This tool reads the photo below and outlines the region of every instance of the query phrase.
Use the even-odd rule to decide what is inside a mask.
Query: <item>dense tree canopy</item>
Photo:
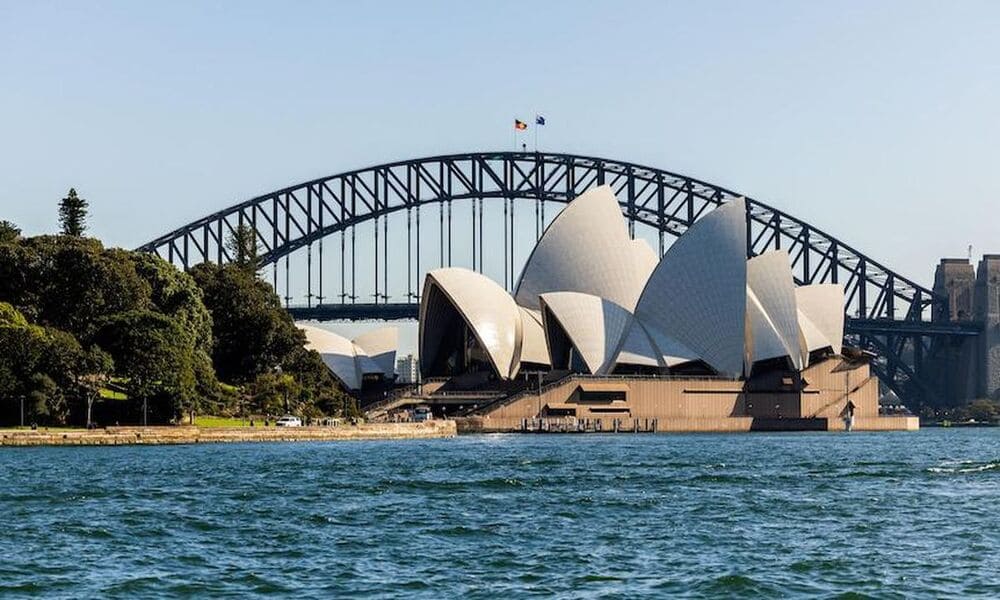
[[[221,395],[211,364],[211,318],[201,299],[201,292],[193,279],[159,258],[118,249],[106,249],[96,240],[66,236],[41,236],[0,244],[0,300],[8,302],[4,321],[9,324],[4,334],[15,351],[3,355],[11,360],[6,369],[16,383],[0,395],[20,398],[32,394],[31,405],[42,421],[58,423],[83,414],[76,409],[97,392],[94,382],[114,379],[129,398],[155,400],[156,420],[167,421],[189,410],[196,410],[202,401],[215,401]],[[114,373],[100,372],[110,366]]]
[[[0,419],[11,421],[19,420],[20,400],[28,400],[27,418],[33,421],[39,420],[65,424],[72,409],[71,400],[79,396],[80,377],[107,365],[96,360],[100,352],[96,347],[86,352],[72,335],[54,328],[30,324],[25,317],[8,303],[0,302],[0,349],[0,383]]]
[[[244,246],[243,260],[226,266],[200,265],[189,274],[153,255],[103,247],[99,241],[71,235],[24,238],[12,235],[0,239],[0,349],[0,424],[17,422],[22,401],[29,420],[41,423],[86,423],[92,403],[106,419],[136,422],[142,417],[136,407],[147,401],[150,423],[178,421],[183,414],[206,411],[224,414],[246,409],[283,413],[286,399],[290,410],[307,417],[356,411],[315,353],[304,349],[304,336],[281,305],[272,288],[256,276],[256,257],[245,241],[231,240],[229,245]],[[244,391],[221,384],[220,380],[243,387]]]
[[[295,325],[289,314],[282,309],[278,298],[271,287],[253,274],[235,264],[220,266],[204,262],[191,271],[192,276],[204,293],[204,302],[212,315],[215,344],[212,356],[219,377],[226,381],[247,382],[281,365],[292,352],[302,347],[305,341],[303,333]]]
[[[197,358],[192,332],[185,329],[181,323],[164,314],[148,310],[136,310],[115,315],[106,321],[97,338],[99,345],[110,354],[116,366],[116,374],[126,382],[123,386],[130,397],[153,399],[157,401],[156,409],[160,420],[168,420],[197,407],[195,362]]]
[[[138,274],[130,252],[118,249],[104,249],[97,240],[60,236],[41,236],[22,240],[18,243],[0,245],[0,299],[10,302],[27,316],[30,320],[69,331],[85,343],[89,343],[103,318],[116,313],[150,307],[151,284]]]
[[[218,376],[226,381],[250,385],[255,388],[255,406],[260,410],[275,412],[276,407],[284,405],[284,397],[288,394],[290,407],[299,414],[357,414],[357,408],[342,391],[316,352],[304,350],[305,336],[282,306],[273,288],[244,265],[230,264],[223,266],[205,263],[195,267],[190,273],[204,293],[204,301],[212,315],[212,333],[215,341],[213,360]],[[281,390],[282,403],[276,403],[276,388]]]

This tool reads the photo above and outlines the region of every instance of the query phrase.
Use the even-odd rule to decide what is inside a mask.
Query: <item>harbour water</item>
[[[833,596],[848,593],[874,597],[1000,596],[1000,429],[929,430],[912,433],[817,433],[726,435],[486,435],[434,440],[94,448],[12,448],[0,450],[0,596],[94,597],[263,596],[519,597],[551,594],[564,597],[647,595],[668,597]]]

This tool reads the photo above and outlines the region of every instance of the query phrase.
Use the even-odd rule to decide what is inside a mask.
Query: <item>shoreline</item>
[[[458,433],[454,420],[436,420],[419,423],[369,423],[328,427],[230,427],[208,428],[192,426],[110,427],[93,430],[38,430],[0,429],[0,447],[167,445],[221,443],[267,442],[298,442],[321,441],[425,439],[455,437]]]

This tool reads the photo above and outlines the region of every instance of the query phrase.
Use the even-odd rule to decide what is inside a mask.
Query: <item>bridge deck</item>
[[[295,320],[330,321],[403,320],[417,320],[420,305],[413,303],[335,303],[310,306],[290,306],[288,310]],[[865,319],[848,317],[845,324],[846,334],[870,334],[976,336],[983,330],[983,324],[975,321],[947,322],[919,321],[908,321],[884,319]]]

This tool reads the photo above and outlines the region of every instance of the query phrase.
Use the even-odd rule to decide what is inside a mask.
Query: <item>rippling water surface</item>
[[[331,597],[349,595],[523,597],[528,595],[595,596],[836,596],[846,593],[877,597],[1000,595],[1000,429],[984,430],[926,430],[918,433],[842,434],[473,436],[447,440],[101,448],[33,448],[0,450],[0,595],[171,597],[182,595]]]

